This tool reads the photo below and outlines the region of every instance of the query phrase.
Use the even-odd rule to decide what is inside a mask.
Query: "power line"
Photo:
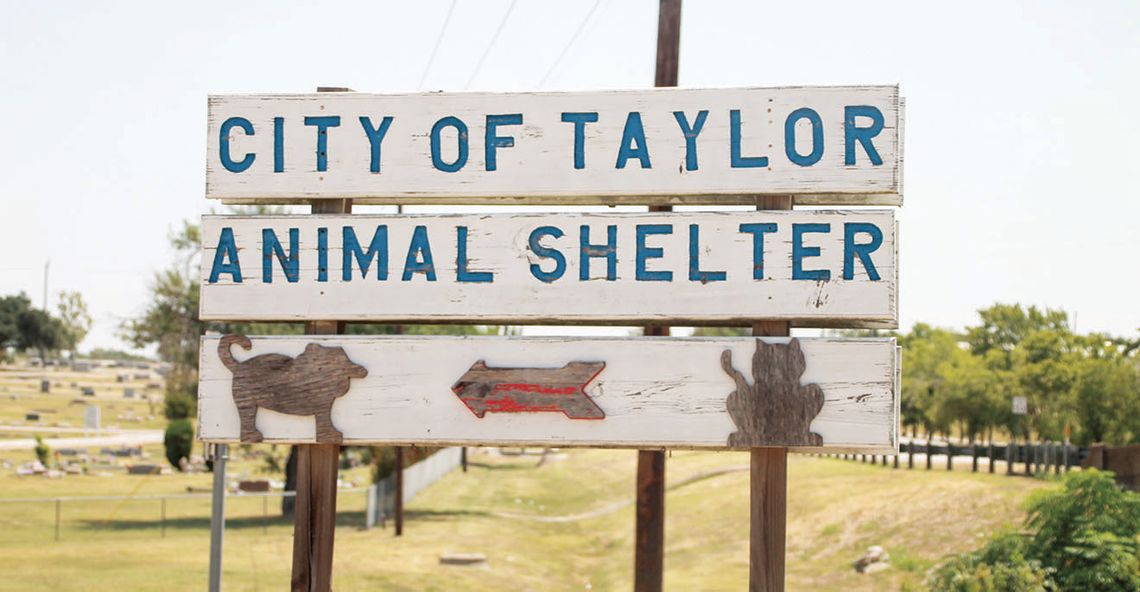
[[[502,18],[491,39],[464,88],[465,90],[469,88],[479,73],[485,61],[489,55],[504,27],[518,0],[512,0]]]
[[[543,88],[548,79],[554,72],[568,53],[571,48],[576,42],[602,1],[603,0],[596,0],[592,7],[581,22],[569,41],[564,47],[556,59],[539,82],[538,87]]]
[[[432,50],[428,61],[423,71],[417,88],[422,90],[424,84],[436,57],[456,5],[457,0],[452,0]]]

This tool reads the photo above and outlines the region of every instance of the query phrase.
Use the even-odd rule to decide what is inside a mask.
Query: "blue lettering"
[[[304,125],[309,126],[315,126],[317,130],[316,155],[316,171],[323,172],[327,171],[327,146],[328,128],[333,127],[338,127],[340,124],[340,116],[306,116],[304,119]]]
[[[489,283],[493,282],[493,274],[490,272],[473,272],[468,270],[469,259],[467,254],[468,226],[457,226],[457,280],[461,282],[484,283]]]
[[[746,157],[741,156],[741,143],[742,139],[741,126],[741,117],[740,110],[730,110],[730,146],[731,168],[762,168],[768,166],[768,157],[764,156]]]
[[[753,276],[754,280],[764,280],[764,265],[763,261],[764,249],[764,234],[769,233],[773,233],[777,231],[777,223],[747,223],[745,224],[740,224],[739,229],[740,233],[749,233],[753,234]]]
[[[820,247],[815,246],[811,247],[803,245],[803,235],[809,233],[825,233],[830,232],[830,224],[816,223],[806,223],[802,224],[793,224],[792,233],[792,280],[810,280],[825,281],[830,279],[830,270],[803,270],[803,260],[808,257],[815,257],[820,255]]]
[[[845,165],[850,166],[856,164],[855,149],[855,142],[860,143],[873,165],[882,165],[882,159],[871,141],[884,129],[884,118],[882,112],[876,107],[864,105],[858,106],[846,106],[844,123],[845,139]],[[856,127],[855,118],[860,116],[871,118],[871,126],[863,128]]]
[[[317,232],[318,273],[317,282],[327,282],[328,278],[328,231],[327,227],[318,227]]]
[[[515,143],[513,136],[497,136],[497,127],[501,125],[521,125],[523,121],[522,114],[516,113],[515,114],[487,115],[486,119],[485,140],[485,167],[487,171],[493,171],[497,169],[497,148],[504,147],[513,147]]]
[[[702,129],[708,114],[708,110],[701,110],[698,114],[695,123],[690,127],[685,113],[681,111],[675,111],[674,115],[683,133],[686,144],[686,170],[698,170],[698,164],[696,148],[696,140]]]
[[[638,158],[642,169],[651,168],[650,159],[640,113],[636,112],[630,112],[627,117],[622,140],[617,157],[616,168],[624,169],[629,158]]]
[[[593,245],[589,243],[590,237],[590,227],[586,225],[580,225],[580,272],[579,277],[582,282],[590,279],[589,266],[590,257],[605,257],[607,261],[607,268],[606,281],[616,281],[616,265],[617,229],[616,225],[607,225],[607,244],[601,245]]]
[[[583,112],[579,113],[571,112],[564,112],[561,116],[561,122],[574,123],[574,146],[573,150],[574,160],[574,169],[583,169],[585,166],[584,153],[584,132],[585,124],[598,121],[598,112]]]
[[[699,224],[690,224],[689,229],[689,281],[698,281],[703,284],[718,281],[724,281],[726,278],[726,271],[704,271],[700,270]]]
[[[413,273],[424,273],[428,281],[436,282],[436,275],[426,228],[424,225],[416,225],[406,258],[402,281],[410,281]]]
[[[236,246],[232,228],[224,227],[221,231],[208,282],[212,284],[217,282],[220,275],[224,273],[231,275],[231,280],[235,283],[242,283],[242,276],[238,258],[238,250]]]
[[[274,173],[279,173],[284,172],[284,117],[274,117]]]
[[[370,172],[375,173],[381,173],[381,144],[394,118],[391,116],[385,116],[378,127],[374,128],[369,116],[360,116],[359,120],[369,140],[371,152],[370,165]]]
[[[295,228],[289,228],[289,253],[287,257],[274,231],[266,227],[263,231],[262,244],[262,265],[263,271],[262,278],[264,283],[273,283],[273,263],[274,257],[280,263],[288,283],[296,283],[299,279],[299,230]]]
[[[463,121],[453,116],[448,116],[437,121],[432,128],[430,136],[432,161],[435,168],[445,172],[457,172],[466,164],[468,157],[468,130]],[[444,127],[454,127],[458,133],[457,142],[458,154],[455,160],[450,163],[444,162],[441,156],[440,137],[441,132]]]
[[[549,272],[543,271],[538,263],[530,264],[530,270],[533,276],[543,282],[549,283],[561,278],[566,270],[566,261],[564,256],[558,249],[541,246],[540,241],[543,236],[551,236],[556,239],[563,236],[563,231],[556,227],[550,226],[542,226],[533,230],[530,234],[528,242],[530,250],[537,256],[543,258],[549,258],[555,260],[555,268]]]
[[[876,225],[868,223],[845,223],[844,258],[843,279],[850,280],[854,278],[854,260],[857,255],[871,281],[880,281],[880,276],[871,258],[871,254],[881,246],[883,238],[882,232]],[[871,238],[870,242],[862,244],[855,244],[855,238],[858,233],[868,234]]]
[[[222,123],[219,129],[219,156],[224,169],[234,173],[239,173],[248,169],[254,162],[256,155],[248,152],[241,160],[236,162],[231,159],[230,150],[230,140],[229,135],[232,128],[237,127],[244,131],[246,135],[254,136],[254,129],[249,120],[239,117],[231,117]]]
[[[824,148],[823,123],[817,112],[807,107],[794,110],[787,118],[785,124],[785,149],[788,160],[800,166],[811,166],[820,160],[823,154]],[[798,120],[804,118],[808,120],[812,127],[812,151],[806,156],[799,153],[796,147],[796,140],[795,127]]]
[[[388,279],[389,256],[387,225],[377,225],[367,251],[363,250],[353,227],[345,225],[342,229],[342,280],[346,282],[353,280],[352,268],[354,259],[361,272],[361,279],[366,278],[368,270],[374,258],[377,262],[376,275],[377,281],[384,281]]]
[[[638,224],[636,228],[636,258],[635,277],[637,281],[672,281],[672,271],[647,271],[647,260],[651,258],[662,258],[664,249],[660,247],[646,247],[646,236],[657,234],[672,234],[673,229],[671,224]]]

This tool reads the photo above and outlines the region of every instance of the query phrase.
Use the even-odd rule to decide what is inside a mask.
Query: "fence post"
[[[1069,442],[1067,438],[1063,445],[1062,451],[1064,468],[1065,473],[1069,473]]]
[[[1008,442],[1006,448],[1006,453],[1007,475],[1013,475],[1013,466],[1015,445],[1011,442]]]
[[[1025,454],[1024,458],[1025,462],[1025,476],[1032,476],[1033,472],[1032,466],[1033,462],[1033,448],[1031,443],[1027,440],[1025,447]]]
[[[947,471],[953,471],[953,465],[954,447],[953,443],[948,440],[947,443]]]
[[[977,442],[971,442],[971,451],[972,463],[971,471],[975,473],[978,471],[978,460],[979,456],[978,454],[979,450]]]
[[[911,470],[914,468],[914,446],[913,441],[907,442],[907,450],[908,464],[907,468]]]
[[[988,472],[992,474],[995,472],[995,451],[994,446],[992,441],[993,440],[989,441],[987,450],[988,458],[989,463]]]
[[[932,441],[928,438],[926,442],[926,470],[932,470]]]

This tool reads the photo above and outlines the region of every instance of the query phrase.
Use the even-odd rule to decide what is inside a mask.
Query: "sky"
[[[8,2],[0,26],[0,107],[5,117],[0,145],[0,296],[23,292],[41,303],[45,262],[49,261],[49,308],[60,290],[80,290],[96,321],[82,348],[126,346],[117,337],[119,324],[144,310],[151,275],[174,260],[166,238],[175,227],[220,206],[205,199],[206,96],[211,93],[310,92],[317,86],[343,86],[367,92],[578,90],[652,87],[658,2],[650,0],[456,0],[342,2]],[[791,2],[686,1],[683,6],[679,86],[692,87],[860,84],[899,84],[906,100],[905,199],[900,220],[900,325],[905,329],[919,321],[957,329],[977,322],[976,310],[998,301],[1066,309],[1079,330],[1134,336],[1140,327],[1140,180],[1140,119],[1132,112],[1140,97],[1140,2]]]

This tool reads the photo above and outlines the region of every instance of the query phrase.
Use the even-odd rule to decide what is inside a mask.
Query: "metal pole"
[[[403,447],[396,447],[395,452],[395,470],[394,521],[394,526],[395,536],[402,536],[403,526],[403,484],[404,452]]]
[[[661,592],[663,583],[665,482],[665,452],[661,450],[638,451],[638,462],[636,478],[635,549],[634,592]],[[659,0],[659,7],[655,73],[655,87],[677,87],[679,68],[679,49],[681,14],[681,0]],[[669,326],[647,326],[644,332],[645,336],[668,336],[670,332]],[[650,206],[649,212],[668,212],[673,209],[669,206]]]
[[[216,444],[214,448],[212,504],[210,540],[209,573],[209,582],[208,591],[213,592],[221,592],[222,547],[225,523],[224,505],[225,501],[225,480],[226,461],[228,457],[228,444]]]

